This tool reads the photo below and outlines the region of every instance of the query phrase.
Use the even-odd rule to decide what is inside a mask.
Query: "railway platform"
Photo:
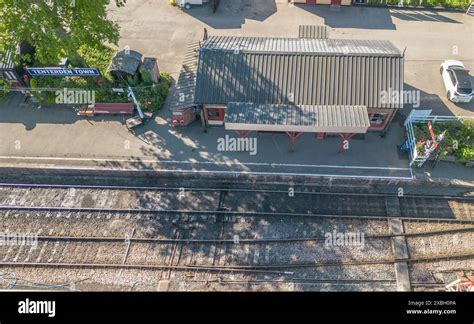
[[[185,128],[176,129],[171,124],[171,113],[165,110],[161,112],[132,135],[125,126],[123,116],[98,116],[83,120],[77,116],[77,112],[66,107],[35,107],[21,102],[21,97],[16,96],[6,104],[0,104],[1,118],[0,167],[9,167],[102,170],[110,169],[117,170],[155,171],[167,174],[184,174],[228,176],[252,175],[257,176],[316,177],[362,179],[383,179],[389,181],[409,181],[416,178],[431,181],[466,183],[474,182],[474,174],[470,169],[454,163],[439,163],[434,170],[428,164],[422,169],[410,169],[408,158],[399,155],[397,147],[405,140],[404,129],[399,123],[393,123],[384,138],[375,133],[368,133],[362,138],[353,138],[342,155],[339,151],[340,137],[329,137],[319,140],[312,134],[302,134],[295,145],[294,153],[287,152],[290,140],[286,134],[253,133],[249,136],[256,144],[254,152],[232,150],[232,146],[222,150],[217,143],[228,136],[239,138],[234,132],[219,128],[211,128],[204,132],[200,124],[195,123]],[[91,141],[90,138],[100,138],[100,141]]]

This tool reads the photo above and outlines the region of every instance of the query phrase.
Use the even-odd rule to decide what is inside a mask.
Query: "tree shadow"
[[[240,29],[247,19],[252,20],[263,21],[277,12],[277,8],[275,0],[243,0],[239,1],[231,0],[220,0],[220,3],[215,14],[210,3],[199,6],[195,6],[188,10],[184,10],[185,13],[211,27],[215,29]]]
[[[369,29],[396,30],[396,26],[392,20],[393,17],[406,21],[420,21],[429,22],[452,23],[460,24],[460,22],[434,11],[426,10],[409,10],[378,7],[342,7],[337,10],[332,9],[330,6],[316,5],[294,4],[299,8],[311,13],[324,19],[325,25],[335,28],[348,28]]]
[[[83,117],[78,115],[77,107],[73,105],[65,105],[31,103],[27,102],[25,97],[21,93],[17,93],[7,101],[0,104],[0,124],[4,123],[9,124],[23,124],[26,130],[30,131],[36,128],[37,124],[53,124],[66,125],[73,124],[80,121],[87,121],[91,124],[101,122],[117,122],[125,124],[125,120],[130,116],[120,115],[98,115],[91,117]]]
[[[415,10],[417,11],[412,10],[394,9],[390,10],[392,16],[397,18],[401,20],[410,21],[436,22],[449,23],[453,23],[460,24],[461,22],[455,20],[448,17],[444,16],[438,12],[434,11],[426,10]]]
[[[330,6],[324,5],[317,5],[295,4],[295,6],[312,14],[320,17],[324,20],[324,24],[333,28],[347,28],[370,29],[395,30],[396,26],[393,22],[389,8],[371,8],[349,7],[341,7],[337,10],[332,9]]]

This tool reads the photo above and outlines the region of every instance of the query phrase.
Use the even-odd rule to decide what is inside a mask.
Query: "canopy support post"
[[[289,152],[294,152],[294,145],[296,141],[296,139],[303,133],[299,132],[286,132],[289,137],[290,137],[290,141]]]
[[[251,132],[250,130],[244,131],[246,130],[233,130],[242,138],[246,138]]]

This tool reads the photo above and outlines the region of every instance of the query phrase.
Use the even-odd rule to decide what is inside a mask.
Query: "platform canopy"
[[[301,132],[307,132],[316,133],[320,132],[331,133],[366,133],[370,125],[366,106],[320,106],[277,104],[266,104],[238,103],[234,102],[228,104],[225,116],[225,128],[230,130],[247,131]]]

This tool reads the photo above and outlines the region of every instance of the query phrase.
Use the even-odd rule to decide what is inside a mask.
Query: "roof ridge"
[[[288,53],[295,54],[329,54],[336,55],[340,54],[347,55],[393,56],[402,56],[403,54],[390,40],[371,40],[349,39],[321,39],[301,38],[279,37],[260,37],[238,36],[211,36],[202,44],[201,51],[210,51],[214,50],[221,51],[233,51],[237,54],[242,53],[277,54],[284,54]]]

